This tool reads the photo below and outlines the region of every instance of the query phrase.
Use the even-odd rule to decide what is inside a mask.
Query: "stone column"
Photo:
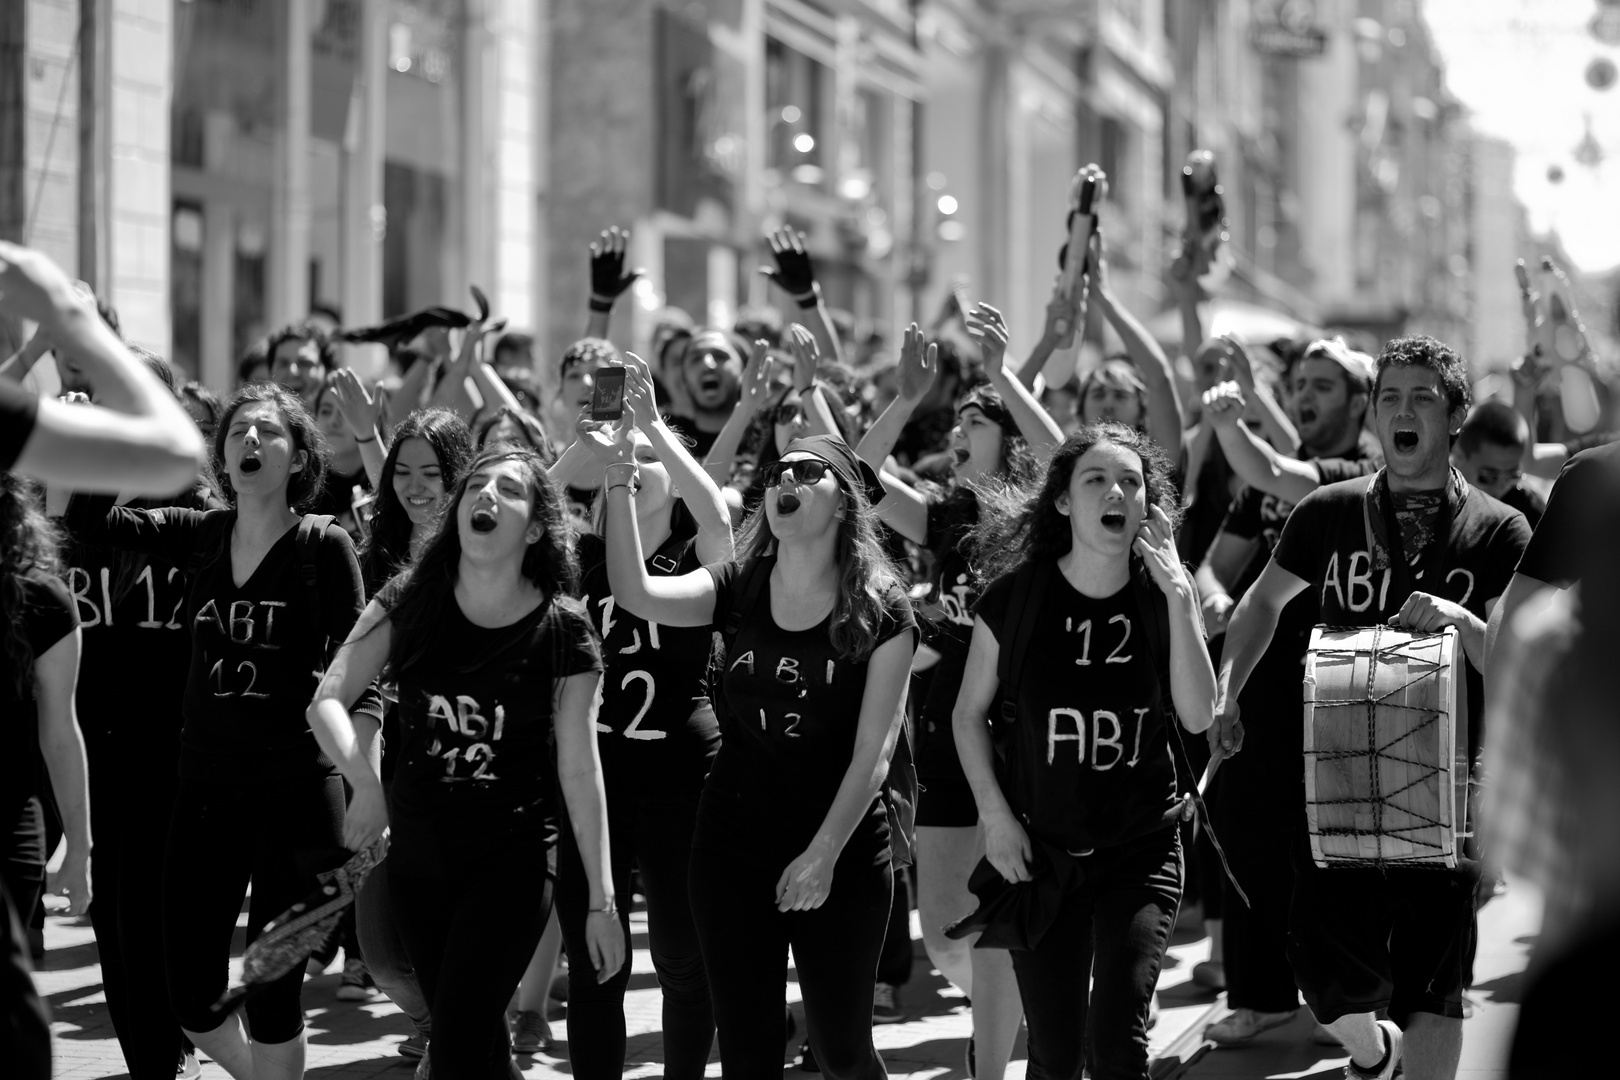
[[[108,249],[110,273],[106,281],[108,298],[118,310],[126,338],[167,356],[171,343],[169,266],[171,214],[170,165],[170,113],[173,90],[173,22],[171,5],[130,0],[111,0],[109,72],[112,99],[109,106]]]
[[[273,149],[271,240],[268,255],[266,316],[272,327],[305,317],[309,309],[309,234],[311,213],[309,187],[309,140],[311,97],[311,22],[310,0],[284,0],[278,56],[280,63],[279,97]]]
[[[342,210],[342,278],[341,301],[345,323],[351,326],[369,325],[385,317],[382,308],[382,262],[386,220],[383,195],[386,118],[387,54],[387,22],[383,0],[362,0],[358,73],[344,148],[344,196]]]

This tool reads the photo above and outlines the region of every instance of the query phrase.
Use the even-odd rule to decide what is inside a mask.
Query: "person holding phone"
[[[881,790],[899,734],[917,628],[903,584],[879,545],[871,499],[882,496],[877,474],[842,440],[828,434],[795,439],[768,472],[765,503],[744,525],[739,559],[676,576],[651,576],[635,520],[639,465],[631,423],[622,422],[591,440],[606,464],[606,541],[608,576],[616,602],[632,615],[672,627],[718,626],[728,641],[721,679],[723,738],[700,803],[691,864],[692,903],[717,1021],[723,1072],[730,1076],[776,1075],[782,1067],[787,951],[793,947],[814,1057],[829,1076],[874,1078],[886,1075],[871,1036],[876,971],[890,913],[893,884],[889,823]]]
[[[392,908],[430,1009],[432,1072],[447,1076],[507,1080],[512,1065],[504,1011],[544,929],[551,908],[557,794],[561,794],[589,882],[583,947],[573,962],[605,981],[616,974],[627,958],[616,905],[595,726],[601,663],[591,624],[577,599],[577,570],[561,498],[534,454],[509,450],[481,455],[457,487],[438,529],[411,568],[382,588],[323,677],[307,714],[311,729],[356,791],[343,826],[345,844],[359,850],[392,824],[386,871]],[[390,798],[385,799],[371,742],[345,705],[380,675],[398,684],[402,738]],[[516,899],[491,918],[490,899]]]
[[[688,869],[701,792],[721,738],[705,675],[713,638],[708,626],[674,627],[639,618],[620,605],[610,583],[603,529],[579,539],[585,607],[602,640],[604,679],[597,729],[605,782],[616,894],[629,896],[633,864],[647,900],[650,950],[663,996],[663,1054],[665,1075],[673,1080],[702,1077],[714,1042],[714,1013],[692,910]],[[629,411],[638,481],[635,524],[649,575],[659,579],[691,573],[733,557],[730,516],[721,492],[657,413],[651,372],[632,354],[625,367],[597,373],[599,392],[613,374]],[[584,1080],[622,1075],[625,1062],[624,995],[631,976],[628,965],[610,980],[570,979],[568,1051],[573,1073]],[[588,874],[567,829],[563,832],[557,902],[570,955],[583,954],[587,922]],[[594,448],[611,451],[596,427],[587,423],[581,437]],[[625,934],[630,934],[627,908],[620,915]]]

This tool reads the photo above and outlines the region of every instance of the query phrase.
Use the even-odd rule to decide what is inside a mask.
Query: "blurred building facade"
[[[1183,222],[1179,166],[1193,147],[1214,149],[1231,219],[1230,270],[1215,291],[1313,324],[1367,329],[1375,338],[1416,327],[1493,356],[1500,288],[1485,289],[1480,263],[1518,223],[1493,150],[1478,146],[1453,100],[1414,0],[640,0],[12,0],[0,21],[0,233],[42,246],[113,301],[131,335],[215,386],[230,386],[238,353],[254,336],[325,306],[351,326],[433,303],[468,307],[467,285],[480,284],[513,325],[535,329],[545,363],[585,325],[588,242],[608,224],[634,229],[633,262],[649,273],[615,315],[615,337],[638,342],[664,303],[722,325],[748,304],[783,303],[760,274],[766,230],[787,224],[806,233],[830,302],[891,343],[906,320],[931,321],[958,276],[968,295],[1004,309],[1020,352],[1040,334],[1075,169],[1095,160],[1112,178],[1102,217],[1115,291],[1144,318],[1172,306],[1166,278]]]

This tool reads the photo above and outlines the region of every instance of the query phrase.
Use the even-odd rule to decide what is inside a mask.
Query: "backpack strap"
[[[228,558],[228,547],[231,525],[234,521],[234,514],[228,512],[215,514],[205,519],[204,532],[193,545],[191,553],[184,570],[188,580],[194,579],[201,570],[222,556]]]
[[[766,584],[775,561],[775,555],[761,555],[739,565],[734,591],[734,599],[721,630],[722,639],[727,657],[746,617],[758,600]]]
[[[1006,635],[1004,646],[998,650],[997,674],[999,687],[999,711],[991,718],[994,724],[1011,725],[1016,721],[1019,683],[1044,597],[1048,594],[1054,564],[1047,561],[1026,562],[1015,572],[1009,603],[1003,624]]]
[[[1173,699],[1170,681],[1171,639],[1168,618],[1168,602],[1162,591],[1155,587],[1145,567],[1133,559],[1132,583],[1140,613],[1149,626],[1146,638],[1149,655],[1158,679],[1161,702],[1166,724],[1173,736],[1172,745],[1179,759],[1180,770],[1186,773],[1191,789],[1189,793],[1205,832],[1218,856],[1226,876],[1246,906],[1252,907],[1245,892],[1231,871],[1228,860],[1215,832],[1212,820],[1197,784],[1197,774],[1191,766]]]
[[[318,564],[320,544],[328,528],[336,519],[331,515],[305,514],[299,524],[296,540],[301,576],[310,589],[318,592]]]
[[[676,571],[690,549],[695,545],[696,535],[686,535],[672,534],[648,560],[660,572],[667,575]]]

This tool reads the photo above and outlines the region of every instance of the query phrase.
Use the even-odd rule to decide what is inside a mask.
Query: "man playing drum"
[[[1449,464],[1450,441],[1466,418],[1470,396],[1465,365],[1451,349],[1429,337],[1409,337],[1388,343],[1376,361],[1372,414],[1387,468],[1371,476],[1330,484],[1311,492],[1292,511],[1269,563],[1232,614],[1221,666],[1216,740],[1228,755],[1241,750],[1244,736],[1238,703],[1245,684],[1269,645],[1287,602],[1309,587],[1316,592],[1322,624],[1338,627],[1393,625],[1428,633],[1455,626],[1467,659],[1468,711],[1469,747],[1477,747],[1486,620],[1513,572],[1530,534],[1522,515],[1473,488]],[[1422,867],[1315,868],[1307,840],[1295,839],[1295,891],[1289,917],[1289,958],[1308,1005],[1352,1055],[1345,1076],[1391,1078],[1402,1061],[1411,1080],[1453,1080],[1462,1041],[1462,999],[1475,945],[1474,892],[1479,866],[1465,860],[1457,870]],[[1278,694],[1300,695],[1298,684],[1275,687]],[[1391,1020],[1379,1022],[1374,1014],[1387,1007]]]

